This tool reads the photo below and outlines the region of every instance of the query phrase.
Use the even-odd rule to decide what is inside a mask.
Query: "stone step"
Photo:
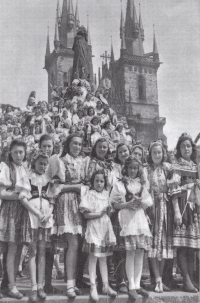
[[[160,294],[150,291],[150,297],[147,303],[200,303],[200,295],[198,294],[187,293],[181,291],[181,287],[177,291],[167,292]],[[81,296],[77,296],[75,300],[69,299],[66,296],[66,283],[55,279],[53,284],[59,291],[59,295],[48,295],[45,302],[50,303],[62,303],[66,302],[71,303],[93,303],[89,299],[89,290],[90,289],[86,288],[81,291],[85,294]],[[30,290],[30,280],[26,278],[17,279],[17,287],[25,296],[21,301],[9,298],[5,296],[0,301],[0,303],[15,302],[29,302],[28,297]],[[120,294],[114,300],[104,295],[100,295],[99,303],[134,303],[128,300],[128,296]],[[144,303],[141,296],[136,303]],[[43,302],[42,300],[38,300],[38,302]]]
[[[179,292],[172,292],[168,293],[158,294],[152,292],[148,301],[148,303],[199,303],[200,301],[200,297],[198,294],[194,294]],[[69,299],[64,295],[61,295],[47,296],[45,302],[52,303],[62,303],[66,302],[71,303],[75,302],[80,303],[92,303],[89,299],[89,292],[87,295],[81,296],[77,296],[75,300]],[[127,295],[120,295],[118,296],[114,299],[109,298],[106,296],[100,295],[99,303],[134,303],[129,300]],[[27,297],[25,297],[19,301],[19,300],[12,299],[7,297],[4,297],[4,298],[0,300],[0,303],[15,302],[30,302]],[[144,303],[141,296],[137,301],[137,303]],[[43,302],[45,301],[39,300],[37,301],[39,302]]]

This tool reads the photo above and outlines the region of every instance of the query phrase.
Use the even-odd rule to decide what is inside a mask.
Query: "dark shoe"
[[[124,282],[120,283],[119,288],[119,292],[125,294],[129,293],[128,292],[128,289],[126,284],[127,283]]]
[[[74,287],[69,287],[71,288],[67,289],[66,295],[68,298],[75,299],[76,297],[76,293]]]
[[[75,286],[74,289],[74,290],[76,294],[76,295],[80,296],[84,295],[84,292],[82,290]]]
[[[32,290],[29,295],[29,298],[30,302],[37,302],[37,291],[36,290]]]
[[[64,278],[64,273],[60,270],[59,270],[56,276],[56,280],[63,280]]]
[[[18,277],[22,278],[26,276],[21,272],[23,271],[18,271],[17,273],[17,277]]]
[[[8,294],[9,297],[19,300],[23,298],[23,294],[18,291],[17,293],[13,293],[12,291],[9,291]]]
[[[149,291],[148,293],[145,289],[141,288],[136,290],[137,294],[138,294],[144,297],[148,298],[149,296]]]
[[[128,294],[130,299],[135,301],[139,298],[137,293],[135,289],[131,289],[133,290],[129,290]]]
[[[165,284],[163,283],[162,282],[163,286],[163,291],[168,292],[172,291],[170,290],[172,289]]]
[[[57,288],[53,287],[50,283],[50,285],[44,285],[44,292],[47,294],[60,294],[60,292]]]
[[[197,287],[196,289],[195,287],[192,283],[190,278],[188,274],[187,276],[183,278],[183,290],[186,292],[197,293],[198,291]]]
[[[8,281],[4,280],[2,280],[1,287],[1,291],[7,291],[8,293]]]
[[[38,290],[37,294],[38,292],[38,297],[41,299],[46,299],[46,294],[42,288],[38,289]]]

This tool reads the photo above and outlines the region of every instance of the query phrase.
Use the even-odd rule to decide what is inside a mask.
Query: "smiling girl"
[[[154,203],[149,213],[151,225],[151,230],[153,237],[152,249],[149,253],[149,260],[151,265],[155,280],[155,292],[161,292],[170,290],[167,286],[163,284],[162,279],[163,272],[165,263],[165,259],[173,259],[174,255],[174,250],[172,246],[173,222],[173,212],[171,204],[168,200],[167,195],[169,189],[168,187],[167,178],[171,178],[171,165],[165,162],[166,152],[163,146],[161,141],[152,142],[149,148],[148,165],[148,175],[150,186],[150,192]]]
[[[83,247],[83,251],[89,253],[89,272],[91,289],[90,294],[92,300],[97,301],[99,299],[96,286],[96,274],[97,258],[99,261],[99,265],[102,279],[103,283],[103,287],[102,292],[114,297],[118,294],[109,287],[108,279],[107,256],[112,255],[112,247],[116,244],[116,240],[110,219],[107,214],[107,210],[109,206],[109,193],[107,189],[107,185],[106,178],[105,174],[103,170],[98,170],[92,175],[91,182],[91,187],[89,191],[82,189],[82,197],[80,207],[81,212],[83,212],[84,216],[87,221],[87,226],[85,234],[85,241]]]
[[[61,245],[68,248],[66,256],[67,280],[67,296],[71,298],[76,298],[75,285],[75,281],[77,260],[78,240],[78,235],[82,235],[82,219],[80,211],[79,213],[80,194],[80,185],[84,182],[89,158],[88,157],[84,158],[81,155],[83,139],[77,134],[71,134],[66,140],[62,154],[60,159],[57,155],[52,156],[50,164],[47,170],[47,174],[50,174],[51,177],[57,176],[63,184],[61,185],[56,185],[58,197],[57,202],[55,205],[55,217],[56,223],[54,233],[58,236],[60,244]]]
[[[192,139],[188,134],[183,133],[178,140],[176,148],[177,151],[176,156],[179,167],[176,171],[176,178],[177,182],[171,192],[174,211],[174,221],[173,244],[177,249],[177,259],[183,278],[183,287],[185,292],[198,292],[198,284],[194,280],[194,251],[200,248],[200,231],[199,227],[200,225],[198,213],[197,198],[195,194],[195,187],[199,187],[200,182],[197,178],[197,168],[195,163],[196,157],[195,145]],[[191,194],[192,190],[194,194],[192,201],[191,199]]]

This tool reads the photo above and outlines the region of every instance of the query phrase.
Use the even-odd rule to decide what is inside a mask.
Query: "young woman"
[[[126,160],[130,155],[130,150],[128,146],[124,143],[119,143],[117,146],[116,152],[116,156],[114,160],[113,169],[111,172],[111,186],[113,187],[116,182],[118,182],[122,177],[122,171]],[[125,264],[124,259],[125,261],[125,251],[121,251],[116,247],[114,250],[113,254],[113,258],[114,266],[116,270],[117,282],[117,287],[120,293],[127,293],[128,291],[126,283]],[[115,210],[111,217],[112,222],[115,234],[117,239],[119,239],[120,235],[120,226],[119,222],[118,215],[119,210]]]
[[[149,148],[148,167],[148,177],[150,185],[150,192],[154,203],[148,214],[149,214],[151,226],[151,230],[153,237],[152,249],[149,253],[149,260],[154,276],[156,284],[155,285],[155,292],[169,291],[168,287],[164,285],[162,279],[165,262],[165,259],[174,259],[174,250],[172,245],[173,223],[173,210],[170,202],[169,202],[167,197],[168,189],[167,179],[171,177],[171,168],[170,164],[165,162],[166,153],[161,141],[156,141],[151,144]]]
[[[41,212],[33,208],[27,201],[27,199],[31,198],[30,185],[27,173],[23,166],[23,162],[26,158],[26,145],[23,141],[17,140],[13,140],[10,146],[9,158],[9,162],[8,166],[5,165],[0,175],[0,197],[2,200],[2,204],[0,214],[0,241],[4,242],[8,244],[7,261],[7,269],[9,284],[9,296],[16,299],[21,299],[24,295],[18,291],[16,287],[16,278],[22,247],[21,237],[22,233],[22,222],[24,209],[24,205],[29,211],[32,211],[40,220],[43,216]]]
[[[200,186],[200,182],[197,178],[197,168],[195,162],[196,157],[195,146],[192,139],[188,134],[184,133],[179,137],[176,149],[177,151],[176,156],[179,167],[176,167],[176,172],[175,177],[176,183],[172,184],[171,193],[174,211],[173,245],[177,248],[177,261],[183,277],[183,287],[185,292],[198,292],[198,286],[194,279],[194,251],[200,248],[200,226],[198,210],[199,201],[198,196],[198,189]]]
[[[84,181],[89,158],[83,158],[81,155],[83,139],[77,134],[72,134],[66,140],[62,154],[60,159],[57,155],[53,156],[48,169],[47,173],[49,172],[52,177],[56,176],[64,183],[61,185],[56,185],[57,193],[59,196],[55,205],[55,213],[56,227],[54,233],[58,236],[60,244],[61,245],[68,248],[65,261],[67,270],[67,296],[70,298],[76,298],[75,285],[77,258],[78,242],[78,235],[82,235],[82,218],[79,210],[80,194],[80,186]]]
[[[149,251],[151,248],[151,240],[152,236],[148,224],[147,218],[144,211],[145,208],[152,206],[153,202],[151,196],[145,187],[145,183],[143,175],[143,170],[142,163],[131,155],[125,161],[123,172],[123,178],[114,184],[110,199],[114,209],[119,210],[118,216],[120,225],[120,238],[118,238],[118,248],[126,251],[126,272],[129,284],[129,298],[136,301],[139,293],[140,294],[147,299],[149,295],[144,289],[140,287],[143,264],[144,250]]]

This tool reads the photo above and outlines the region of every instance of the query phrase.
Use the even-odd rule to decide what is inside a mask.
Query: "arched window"
[[[139,100],[141,100],[145,101],[146,99],[146,80],[144,76],[142,75],[138,75],[138,86],[139,96]]]

